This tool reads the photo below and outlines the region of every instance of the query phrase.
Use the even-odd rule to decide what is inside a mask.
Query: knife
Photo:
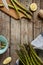
[[[5,7],[9,10],[8,5],[6,1],[7,0],[2,0],[3,3]]]

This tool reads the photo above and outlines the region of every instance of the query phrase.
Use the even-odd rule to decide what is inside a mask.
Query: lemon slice
[[[30,6],[30,10],[32,11],[36,11],[37,9],[37,4],[36,3],[32,3]]]
[[[4,65],[5,63],[5,65],[11,62],[12,58],[11,57],[7,57],[3,62]]]

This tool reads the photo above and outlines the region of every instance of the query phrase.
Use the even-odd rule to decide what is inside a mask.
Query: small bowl
[[[6,46],[4,47],[6,48],[0,49],[0,54],[2,54],[6,52],[8,48],[9,44],[8,45],[8,40],[2,35],[0,35],[0,42],[5,42]]]

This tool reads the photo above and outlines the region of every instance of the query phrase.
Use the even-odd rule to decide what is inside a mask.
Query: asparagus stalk
[[[14,8],[16,11],[19,18],[20,18],[19,14],[18,9],[14,3],[13,0],[11,0],[12,4],[13,4]]]
[[[0,8],[2,6],[3,7],[5,5],[1,4],[0,3]]]
[[[30,51],[30,55],[31,61],[33,65],[37,65],[34,60],[36,59],[33,59],[33,57],[31,53],[31,49]]]
[[[42,64],[43,64],[43,61],[39,58],[31,45],[30,44],[30,48],[34,56],[35,57],[36,57],[38,61]]]
[[[18,55],[20,60],[23,64],[24,65],[26,65],[26,61],[23,59],[26,59],[21,56],[25,56],[23,55],[25,54],[21,55],[23,53],[21,53],[17,50],[16,49],[17,55]]]
[[[26,13],[26,12],[21,9],[16,7],[17,10],[18,8],[18,11],[22,12],[28,19],[32,19],[32,16],[31,15]],[[15,9],[15,7],[9,4],[8,3],[8,7],[11,8]],[[2,6],[3,7],[5,5],[1,4],[0,3],[0,8]]]
[[[37,65],[34,61],[33,57],[31,55],[31,61],[33,65]]]
[[[20,19],[19,12],[18,11],[22,12],[28,19],[32,19],[32,16],[29,14],[28,14],[24,11],[16,6],[12,0],[11,1],[14,6],[13,8],[17,10],[16,11]],[[11,7],[11,5],[8,6]]]
[[[32,52],[31,50],[32,59],[33,58],[36,64],[37,65],[41,65],[40,61],[39,63],[38,61]]]
[[[26,12],[19,8],[18,7],[18,11],[22,12],[28,19],[32,19],[32,16],[31,15],[26,13]]]
[[[23,10],[19,8],[14,4],[13,0],[11,0],[11,1],[13,5],[16,10],[17,13],[20,19],[19,12],[17,11],[19,11],[26,15],[27,18],[32,19],[32,16],[28,14]]]
[[[25,65],[30,65],[28,60],[25,54],[26,62],[27,64]]]
[[[25,9],[17,0],[13,0],[16,5],[17,5],[22,9],[32,15],[32,12]]]
[[[29,46],[30,52],[30,57],[33,64],[34,65],[40,65],[40,64],[37,60],[35,56],[34,56],[30,47]]]
[[[26,65],[30,65],[26,54],[25,55],[25,51],[22,49],[21,48],[22,52],[20,52],[24,54],[21,55],[23,55],[26,63]]]
[[[24,64],[25,64],[22,58],[22,54],[21,56],[20,51],[16,50],[16,52],[20,59],[22,59],[23,63]]]
[[[12,5],[8,4],[8,7],[15,9],[14,8]],[[4,7],[4,4],[0,4],[0,7]]]
[[[17,53],[18,55],[22,61],[21,61],[23,64],[25,64],[25,65],[29,65],[29,62],[28,62],[26,55],[24,54],[23,49],[22,52],[21,52],[21,49],[20,52],[17,50],[18,52]],[[21,55],[23,51],[23,55]],[[20,52],[21,52],[21,53]],[[21,58],[22,57],[22,58]],[[24,61],[25,61],[25,62]],[[23,62],[24,62],[24,63]]]
[[[14,7],[12,5],[8,4],[8,7],[14,9]]]
[[[20,45],[19,44],[20,48],[22,48],[30,64],[31,65],[32,65],[31,60],[27,51],[24,45]]]

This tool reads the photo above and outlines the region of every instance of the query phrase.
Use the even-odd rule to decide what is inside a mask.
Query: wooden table
[[[4,65],[2,63],[5,58],[9,56],[13,57],[12,58],[12,62],[9,64],[7,65],[14,65],[17,58],[17,56],[15,52],[16,47],[17,48],[16,44],[21,43],[26,43],[24,42],[28,43],[28,40],[31,41],[36,37],[42,32],[43,32],[43,20],[40,19],[40,21],[38,17],[37,18],[38,11],[39,13],[40,8],[43,9],[43,0],[22,0],[24,1],[20,0],[18,1],[22,2],[23,5],[28,9],[29,9],[29,5],[33,2],[35,2],[36,3],[38,7],[37,11],[32,14],[34,15],[32,20],[34,21],[32,22],[29,20],[25,19],[21,19],[21,22],[20,20],[16,20],[9,16],[10,15],[4,14],[1,10],[0,13],[0,19],[1,17],[0,22],[0,34],[4,35],[8,40],[9,42],[9,47],[7,51],[5,51],[7,52],[2,55],[0,55],[0,65]],[[3,20],[2,21],[2,19],[3,19]]]

